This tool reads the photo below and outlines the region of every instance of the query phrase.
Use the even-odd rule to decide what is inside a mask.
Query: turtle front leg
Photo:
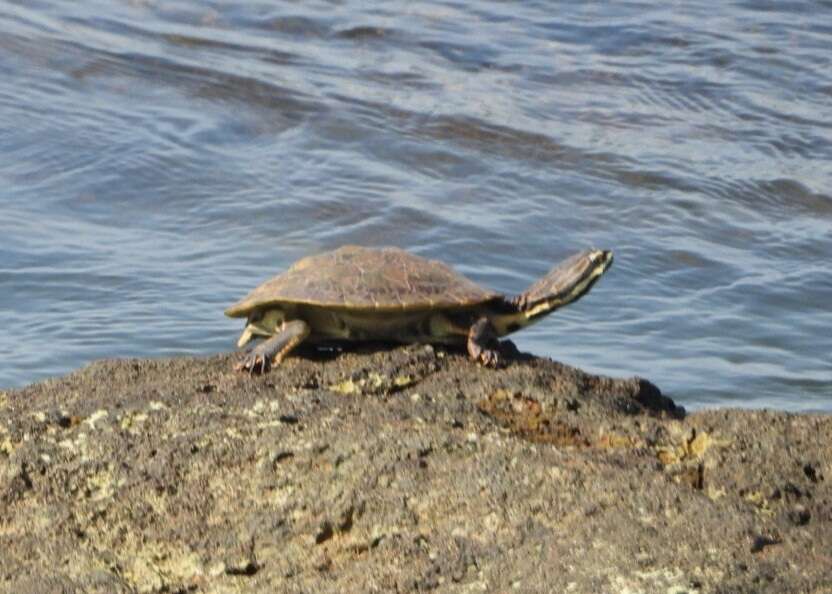
[[[481,317],[470,328],[468,332],[467,349],[472,359],[488,367],[496,367],[500,364],[499,343],[496,331],[487,317]]]
[[[249,352],[235,367],[235,371],[247,371],[251,373],[266,373],[274,365],[280,364],[287,354],[305,339],[310,333],[309,325],[304,320],[292,320],[282,324],[278,333],[274,336],[263,342]]]

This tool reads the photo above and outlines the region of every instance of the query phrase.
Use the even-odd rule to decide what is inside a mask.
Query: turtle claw
[[[235,371],[248,371],[250,375],[261,374],[267,373],[270,370],[271,366],[269,358],[254,352],[250,352],[239,362],[234,367]]]
[[[488,349],[483,349],[478,358],[478,362],[480,362],[483,366],[491,368],[498,368],[502,363],[500,355],[497,351]]]

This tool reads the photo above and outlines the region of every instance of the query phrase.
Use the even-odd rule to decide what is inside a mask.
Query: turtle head
[[[613,253],[608,250],[589,249],[573,255],[559,264],[514,300],[518,308],[530,320],[540,317],[577,300],[587,293],[613,262]]]
[[[523,293],[507,302],[511,312],[492,320],[500,336],[507,334],[536,321],[557,309],[577,300],[589,292],[592,287],[611,265],[613,261],[612,250],[589,249],[573,255],[556,266]]]
[[[256,337],[269,337],[275,335],[280,327],[286,319],[286,313],[280,308],[265,309],[255,310],[249,314],[246,326],[237,343],[239,349]]]

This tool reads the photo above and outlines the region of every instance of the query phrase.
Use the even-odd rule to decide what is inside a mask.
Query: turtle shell
[[[285,272],[263,283],[244,298],[226,310],[225,315],[232,317],[245,317],[254,310],[282,303],[293,303],[368,311],[401,311],[463,307],[479,304],[502,296],[497,293],[482,288],[441,262],[424,259],[394,247],[376,249],[357,246],[345,246],[335,250],[301,259]]]

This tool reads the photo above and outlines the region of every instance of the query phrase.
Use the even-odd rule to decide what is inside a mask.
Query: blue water
[[[365,2],[0,1],[0,374],[0,386],[14,387],[69,371],[96,358],[201,354],[232,350],[242,323],[222,317],[223,308],[301,256],[347,243],[397,245],[444,260],[483,284],[511,293],[520,291],[562,257],[589,245],[615,249],[616,265],[585,299],[515,336],[518,347],[600,373],[645,376],[686,407],[748,406],[832,412],[832,2],[616,3],[612,6],[565,2]]]

